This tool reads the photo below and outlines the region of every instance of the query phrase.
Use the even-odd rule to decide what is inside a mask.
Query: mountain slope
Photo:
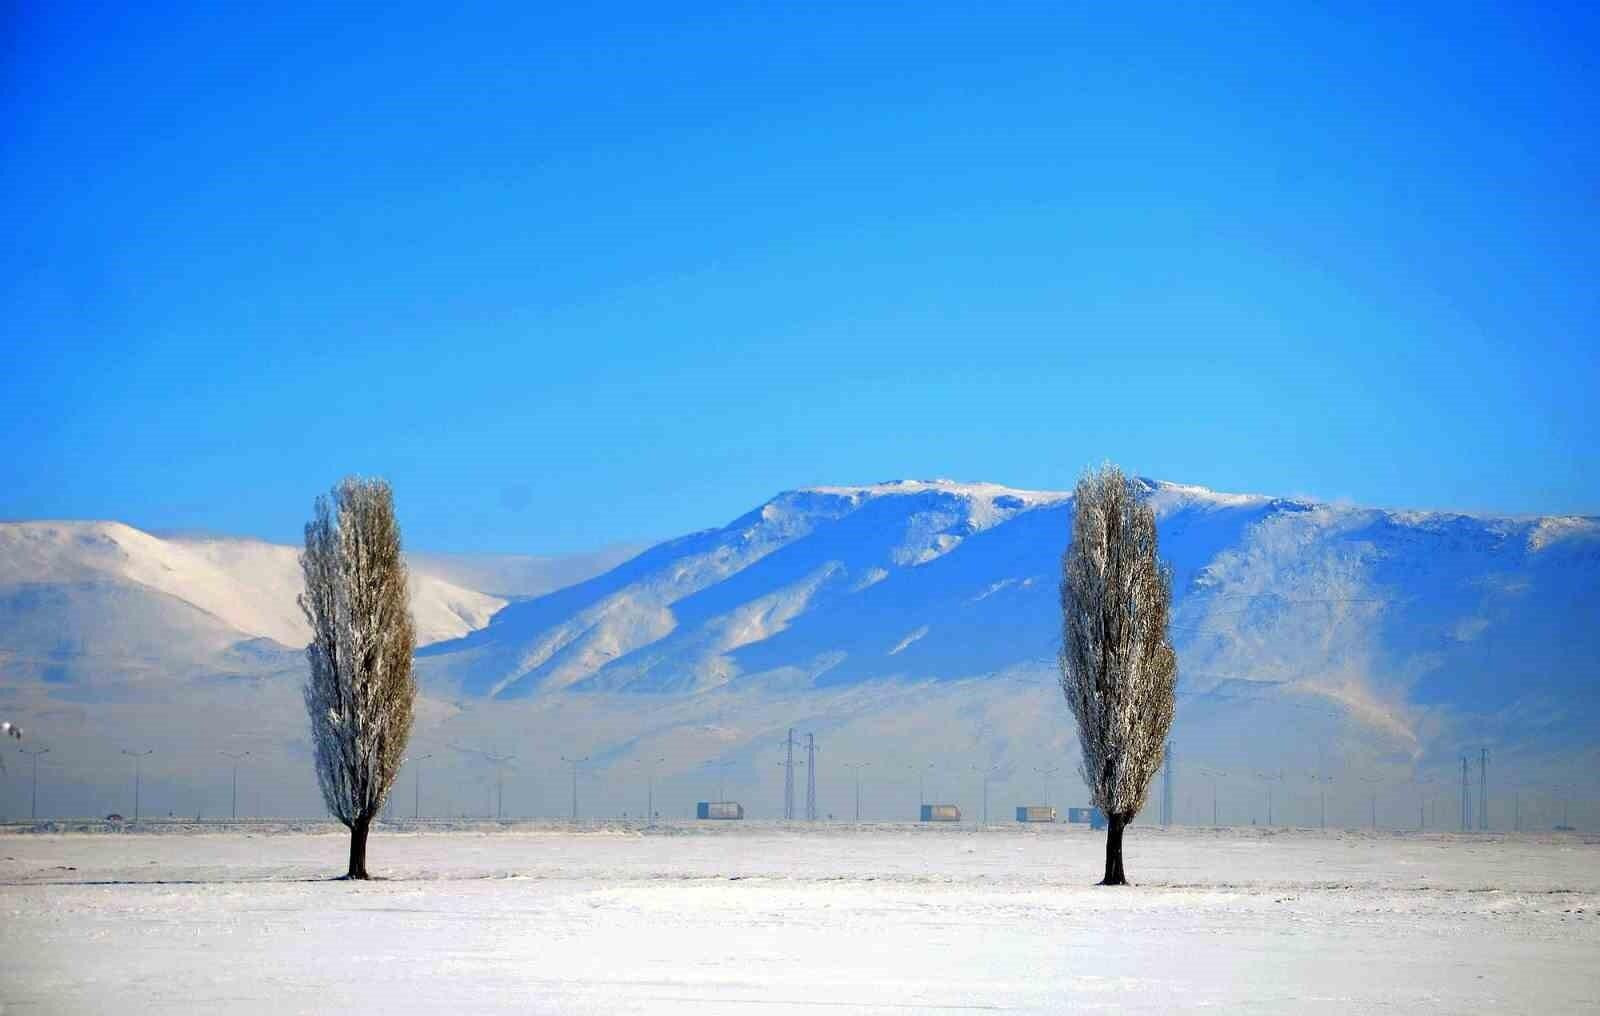
[[[1049,674],[1056,646],[1058,562],[1070,522],[1070,495],[946,481],[912,481],[861,487],[819,487],[787,492],[726,526],[665,543],[588,582],[505,609],[487,627],[423,652],[424,671],[439,690],[472,697],[520,698],[558,691],[698,692],[733,684],[823,688],[889,680],[956,679],[1013,671]],[[1436,705],[1479,716],[1562,696],[1595,696],[1600,637],[1600,522],[1585,518],[1493,518],[1334,506],[1140,480],[1158,516],[1163,554],[1174,566],[1174,630],[1185,695],[1285,696],[1349,715],[1405,751],[1420,751],[1420,710]]]
[[[309,632],[296,602],[301,583],[297,548],[245,539],[163,539],[116,522],[31,522],[0,525],[0,589],[113,586],[171,597],[215,618],[219,623],[248,637],[266,638],[286,646],[304,646]],[[506,601],[457,586],[413,568],[410,586],[420,644],[458,637],[482,626]]]

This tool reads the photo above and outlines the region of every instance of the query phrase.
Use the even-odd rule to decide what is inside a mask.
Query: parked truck
[[[716,802],[697,802],[697,818],[703,820],[741,820],[745,817],[742,805],[736,802],[724,801]]]
[[[1016,821],[1024,823],[1053,823],[1057,821],[1057,813],[1055,807],[1039,805],[1041,806],[1020,806],[1016,808]]]
[[[961,822],[961,813],[959,807],[953,804],[923,804],[921,808],[920,818],[921,822]]]

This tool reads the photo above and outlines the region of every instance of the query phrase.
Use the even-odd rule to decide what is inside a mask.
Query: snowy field
[[[651,830],[535,828],[374,833],[370,863],[383,880],[358,885],[327,879],[342,870],[346,841],[341,834],[263,828],[253,833],[0,835],[0,1007],[5,1012],[422,1012],[649,1013],[917,1012],[1219,1009],[1232,1012],[1600,1011],[1600,838],[1580,835],[1474,836],[1132,828],[1127,847],[1132,889],[1095,888],[1103,838],[1080,827],[787,826],[752,824]]]

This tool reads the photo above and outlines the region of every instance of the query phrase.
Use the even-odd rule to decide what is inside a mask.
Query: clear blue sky
[[[603,5],[385,3],[356,14],[285,4],[135,11],[65,3],[9,5],[0,70],[0,343],[0,518],[115,518],[148,528],[203,529],[295,540],[313,497],[346,471],[390,476],[411,546],[444,550],[561,551],[718,525],[784,487],[940,475],[1037,487],[1066,487],[1085,465],[1109,457],[1142,474],[1231,489],[1467,510],[1600,513],[1595,386],[1600,373],[1600,161],[1597,17],[1559,4],[1288,5],[953,4]]]

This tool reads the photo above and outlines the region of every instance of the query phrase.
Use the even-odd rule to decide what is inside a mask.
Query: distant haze
[[[1054,678],[1057,570],[1072,507],[1068,493],[930,480],[804,488],[780,494],[726,524],[634,551],[623,546],[570,558],[416,556],[411,563],[423,693],[413,754],[434,756],[403,776],[401,800],[432,814],[484,814],[501,775],[508,814],[562,815],[571,803],[559,756],[588,757],[579,779],[585,814],[639,813],[648,762],[657,758],[657,801],[676,815],[724,787],[756,816],[772,816],[781,800],[780,742],[788,728],[817,736],[823,812],[844,808],[848,762],[864,762],[863,812],[904,818],[921,798],[948,799],[974,814],[989,783],[991,812],[1020,803],[1081,803],[1073,733]],[[1588,720],[1599,708],[1600,519],[1581,517],[1504,517],[1386,511],[1140,480],[1159,518],[1163,553],[1175,567],[1174,638],[1180,661],[1178,816],[1201,817],[1202,767],[1216,771],[1224,819],[1265,821],[1264,775],[1279,776],[1274,819],[1305,823],[1321,794],[1309,776],[1332,775],[1331,821],[1360,822],[1375,780],[1379,821],[1414,824],[1420,808],[1453,808],[1459,756],[1490,747],[1493,821],[1509,825],[1518,809],[1547,826],[1564,800],[1589,822],[1594,795],[1573,782],[1598,747]],[[157,812],[218,814],[224,772],[218,751],[250,750],[250,810],[299,815],[318,810],[306,753],[294,549],[241,539],[163,540],[115,523],[0,525],[0,702],[51,753],[40,760],[41,810],[48,815],[126,810],[125,748],[156,747],[144,770],[146,799]],[[3,808],[12,817],[27,806],[32,777],[11,754]],[[488,751],[517,756],[501,774],[486,760]]]

